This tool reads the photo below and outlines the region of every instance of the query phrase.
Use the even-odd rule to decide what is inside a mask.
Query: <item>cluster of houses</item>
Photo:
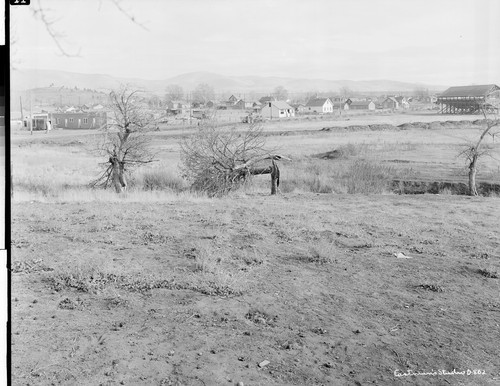
[[[341,110],[364,110],[371,111],[379,109],[400,110],[405,109],[409,109],[412,101],[411,97],[407,98],[403,96],[387,96],[389,97],[377,98],[342,98],[338,97],[330,98],[312,98],[307,103],[294,105],[298,113],[317,113],[326,114]]]
[[[403,96],[390,96],[379,99],[363,98],[358,99],[352,98],[341,98],[315,97],[311,98],[305,103],[290,104],[288,101],[278,100],[270,96],[263,97],[258,100],[246,101],[232,95],[226,100],[218,102],[210,101],[203,105],[198,104],[194,106],[188,102],[184,101],[168,101],[166,111],[168,115],[196,115],[196,112],[204,108],[214,108],[220,110],[243,110],[252,113],[260,114],[262,118],[269,119],[294,117],[298,115],[317,114],[327,114],[336,112],[340,110],[366,110],[387,109],[394,110],[409,109],[412,98],[407,98]]]
[[[406,109],[410,107],[411,99],[400,96],[390,96],[380,100],[347,98],[343,99],[338,97],[330,98],[312,97],[305,103],[294,104],[268,96],[263,97],[258,100],[246,101],[231,95],[227,100],[219,102],[210,101],[204,104],[195,104],[180,100],[167,101],[164,112],[151,112],[159,116],[189,117],[201,119],[207,117],[207,109],[228,110],[237,110],[256,115],[264,119],[275,119],[295,117],[299,115],[318,114],[330,114],[343,110],[365,110],[388,109],[395,110]],[[107,124],[110,111],[100,104],[90,106],[82,105],[77,107],[73,106],[55,107],[51,109],[46,108],[37,113],[24,116],[23,125],[25,129],[42,130],[59,129],[97,129]]]
[[[184,101],[168,101],[161,111],[150,111],[154,117],[188,117],[201,119],[206,117],[208,109],[221,110],[237,110],[249,114],[246,118],[258,116],[263,119],[277,119],[294,117],[298,115],[329,114],[350,110],[354,111],[359,110],[372,111],[380,109],[389,110],[405,110],[410,108],[415,100],[411,97],[397,96],[386,96],[379,98],[370,98],[312,97],[305,103],[292,104],[287,101],[279,100],[271,96],[265,96],[258,100],[246,101],[231,95],[228,99],[220,102],[210,101],[204,104],[194,104]],[[99,103],[91,106],[84,105],[76,107],[68,106],[42,110],[38,113],[25,115],[21,124],[25,129],[42,130],[49,130],[53,128],[70,129],[96,129],[106,126],[111,113],[109,109]],[[450,114],[456,113],[469,114],[476,113],[488,105],[491,111],[498,112],[500,104],[500,87],[491,83],[490,85],[452,87],[446,90],[437,97],[430,97],[423,102],[440,106],[440,112]]]
[[[441,113],[453,114],[458,113],[471,114],[480,111],[481,106],[494,106],[493,111],[499,111],[500,88],[492,83],[487,85],[451,87],[440,94],[417,98],[400,95],[389,95],[378,97],[355,98],[351,97],[312,97],[307,102],[292,104],[288,101],[278,100],[271,96],[267,96],[254,101],[247,101],[232,95],[227,100],[219,102],[210,101],[204,106],[195,106],[199,109],[204,107],[222,110],[243,110],[247,112],[260,114],[265,119],[287,118],[299,115],[318,114],[330,114],[347,110],[357,111],[362,110],[366,111],[385,110],[394,111],[407,110],[416,105],[434,106],[431,108],[438,108]],[[193,115],[193,109],[188,102],[177,101],[169,104],[166,112],[173,115],[189,112]]]
[[[279,100],[271,96],[265,96],[258,100],[246,101],[231,95],[227,100],[219,102],[210,101],[204,104],[195,104],[180,100],[173,100],[166,103],[165,111],[154,114],[171,116],[188,117],[201,119],[207,116],[206,109],[229,110],[237,110],[257,115],[264,119],[277,119],[294,117],[298,115],[319,114],[331,114],[340,110],[364,110],[389,109],[393,110],[406,109],[410,107],[411,98],[406,98],[402,96],[387,97],[381,100],[345,98],[326,98],[314,97],[309,99],[307,103],[291,104],[287,101]],[[110,111],[100,104],[90,106],[82,105],[77,107],[73,106],[67,106],[41,110],[41,112],[25,116],[23,122],[24,128],[36,130],[65,129],[97,129],[107,124]]]

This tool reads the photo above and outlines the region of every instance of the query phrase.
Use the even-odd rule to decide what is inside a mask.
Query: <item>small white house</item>
[[[263,107],[261,109],[261,114],[263,118],[275,119],[293,117],[295,116],[295,109],[287,103],[283,101],[268,101],[270,102],[263,103]]]
[[[320,113],[324,114],[333,112],[333,104],[330,98],[313,98],[315,99],[310,99],[306,105],[305,111],[309,113]]]

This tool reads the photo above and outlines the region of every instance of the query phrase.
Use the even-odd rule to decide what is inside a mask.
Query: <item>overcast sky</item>
[[[80,52],[80,58],[63,57],[43,24],[35,18],[28,7],[11,7],[11,34],[16,41],[12,47],[14,64],[20,68],[53,69],[149,79],[164,79],[187,72],[206,71],[229,75],[257,75],[310,78],[363,80],[384,79],[432,84],[453,85],[500,83],[500,1],[492,0],[212,0],[121,0],[121,6],[147,28],[146,30],[133,23],[108,0],[42,0],[43,5],[55,31],[66,36],[58,40],[69,53]]]

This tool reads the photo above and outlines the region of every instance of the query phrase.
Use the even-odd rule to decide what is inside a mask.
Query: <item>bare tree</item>
[[[413,95],[420,101],[425,101],[429,96],[429,89],[422,86],[420,86],[414,89]]]
[[[274,89],[273,95],[276,99],[277,100],[287,100],[288,96],[288,92],[282,85],[278,86]]]
[[[162,102],[160,98],[156,95],[151,95],[148,99],[148,106],[152,109],[157,109],[161,107],[162,106]]]
[[[257,125],[251,125],[246,131],[238,131],[234,128],[230,130],[223,130],[212,124],[207,124],[199,128],[197,133],[181,141],[181,168],[183,177],[191,181],[193,189],[206,192],[211,196],[221,196],[237,188],[252,175],[271,174],[271,194],[276,194],[279,186],[279,169],[275,161],[287,158],[277,154],[273,154],[271,150],[265,148],[265,138],[261,127]],[[271,160],[271,166],[260,166],[264,160]]]
[[[205,104],[209,101],[214,99],[215,97],[215,93],[213,87],[206,83],[200,83],[193,92],[193,102],[198,103]]]
[[[304,96],[304,101],[307,102],[312,99],[316,99],[318,96],[319,95],[318,91],[308,91],[310,92],[306,92]]]
[[[482,109],[485,120],[486,128],[482,131],[478,141],[469,143],[459,155],[465,158],[468,165],[469,172],[468,173],[468,178],[469,196],[477,196],[478,194],[476,183],[476,177],[478,170],[478,162],[484,155],[488,155],[490,149],[485,146],[484,139],[488,133],[494,138],[495,134],[492,129],[496,127],[500,126],[500,120],[496,117],[492,120],[488,119],[485,110]]]
[[[127,87],[123,87],[118,91],[110,93],[110,105],[113,111],[113,116],[109,118],[109,123],[104,129],[102,140],[97,149],[100,154],[108,157],[108,161],[102,164],[103,170],[98,178],[91,183],[91,187],[108,187],[113,186],[118,194],[127,189],[126,173],[139,165],[152,162],[155,156],[151,151],[151,137],[146,134],[154,127],[157,121],[147,110],[147,105],[140,99],[138,90],[131,90]]]
[[[351,89],[347,87],[341,87],[339,90],[339,94],[341,98],[346,99],[350,97],[353,93]]]
[[[176,84],[171,84],[173,85],[168,85],[166,88],[165,101],[168,102],[175,100],[179,100],[183,99],[184,95],[184,92],[182,87]]]

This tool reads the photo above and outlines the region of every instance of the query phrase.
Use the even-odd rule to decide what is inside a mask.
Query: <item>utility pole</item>
[[[33,122],[32,105],[32,96],[30,91],[29,95],[30,101],[30,133],[31,136],[33,133]]]
[[[21,121],[24,122],[23,106],[22,105],[22,98],[20,95],[20,101],[21,117]]]

